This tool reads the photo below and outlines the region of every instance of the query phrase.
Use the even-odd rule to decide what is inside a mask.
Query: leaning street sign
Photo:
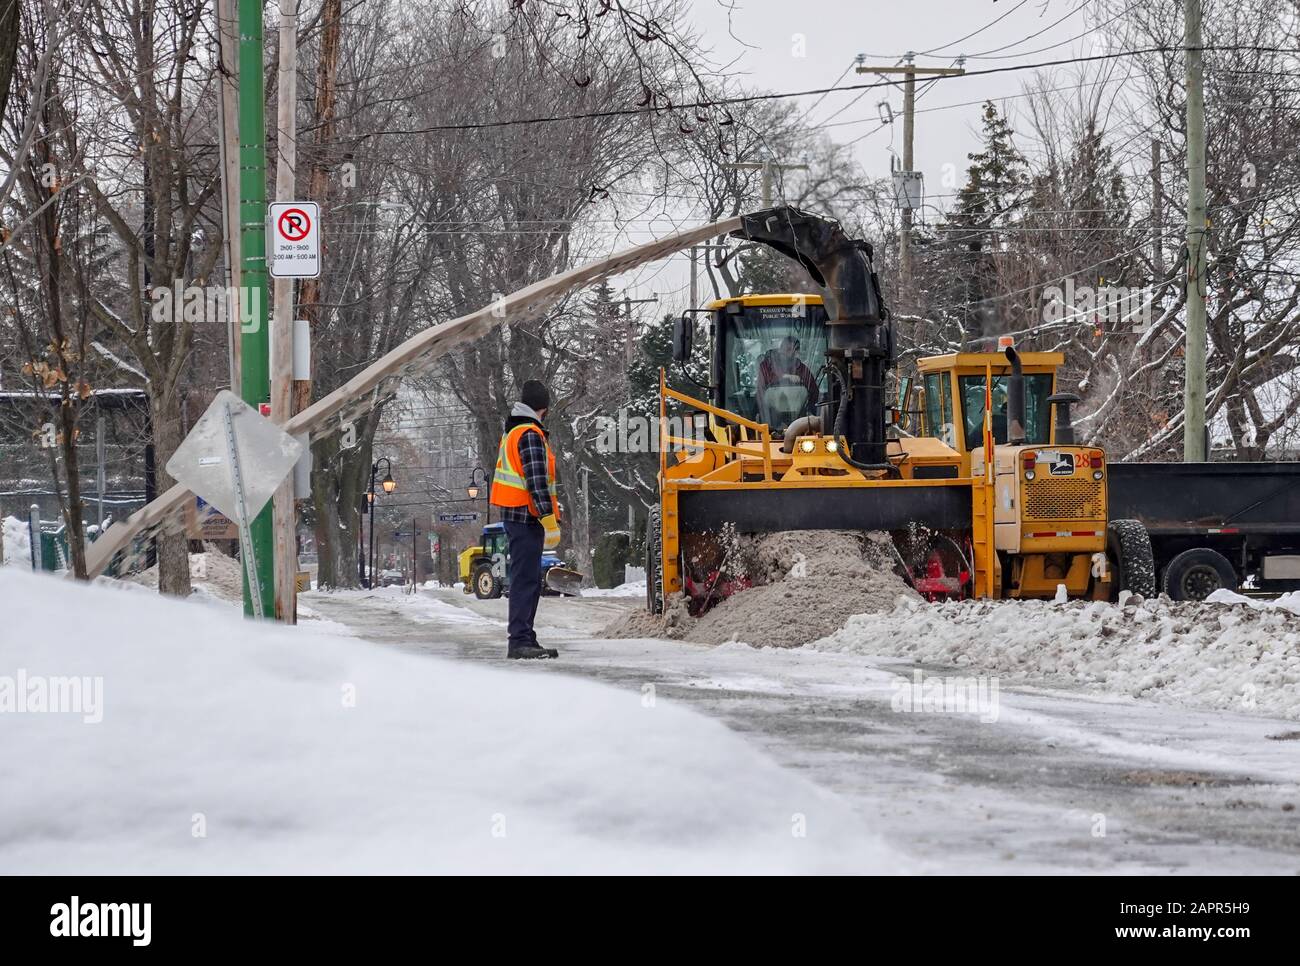
[[[270,246],[268,256],[269,274],[277,278],[314,278],[320,276],[319,206],[313,202],[279,202],[268,205],[268,214]]]
[[[218,511],[236,522],[251,521],[268,501],[300,457],[304,445],[227,390],[221,390],[166,465],[167,472]]]
[[[229,391],[222,389],[166,464],[167,473],[238,525],[242,558],[255,616],[263,617],[262,595],[249,525],[299,459],[304,445]]]
[[[437,515],[438,521],[444,523],[453,523],[474,522],[478,520],[479,516],[478,512],[468,512],[464,513],[441,513]]]

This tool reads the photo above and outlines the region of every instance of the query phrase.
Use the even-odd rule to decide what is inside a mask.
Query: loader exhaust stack
[[[1008,345],[1005,349],[1005,355],[1012,367],[1008,379],[1008,394],[1007,398],[1008,416],[1008,442],[1012,445],[1020,445],[1026,441],[1025,422],[1026,398],[1026,389],[1021,360],[1014,347]]]
[[[1057,445],[1074,445],[1076,441],[1076,435],[1072,420],[1071,405],[1080,402],[1081,397],[1073,393],[1057,393],[1048,397],[1047,401],[1053,408],[1055,416],[1054,427],[1054,440]]]

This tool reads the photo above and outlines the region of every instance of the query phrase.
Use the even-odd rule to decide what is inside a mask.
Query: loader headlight
[[[1103,478],[1103,474],[1102,470],[1098,469],[1099,470],[1094,470],[1092,475],[1094,480],[1099,481]]]
[[[830,453],[836,453],[838,450],[838,445],[837,440],[831,439],[826,441],[826,451]]]
[[[800,450],[805,453],[812,453],[815,449],[815,441],[810,438],[804,438],[799,442]]]
[[[1030,481],[1034,480],[1036,475],[1034,470],[1027,470],[1024,475],[1026,480]]]

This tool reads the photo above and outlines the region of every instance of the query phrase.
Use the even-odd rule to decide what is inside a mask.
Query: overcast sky
[[[1091,32],[1096,4],[1078,0],[910,0],[903,2],[853,0],[694,0],[694,19],[720,62],[735,62],[755,86],[779,92],[831,86],[858,54],[865,54],[867,65],[893,65],[909,50],[918,52],[918,65],[951,67],[962,53],[970,57],[965,67],[975,70],[1058,59],[1095,50],[1099,37]],[[927,194],[943,191],[940,179],[945,163],[964,173],[968,153],[978,147],[979,104],[943,110],[933,109],[965,102],[1012,97],[1011,109],[1033,71],[1019,71],[985,77],[967,77],[936,82],[919,102],[915,138],[917,168],[925,174]],[[849,107],[858,93],[831,93],[811,112],[810,121],[823,124],[835,114],[829,134],[841,144],[867,134],[853,149],[869,175],[882,176],[890,172],[890,146],[902,154],[901,87],[870,90]],[[897,119],[891,127],[881,127],[881,100],[888,100]],[[840,84],[880,80],[875,76],[860,76],[850,71]],[[808,108],[818,99],[811,96],[800,101]],[[799,36],[804,39],[804,56],[798,56]]]
[[[967,71],[1037,63],[1102,51],[1106,35],[1094,29],[1097,3],[1085,0],[693,0],[692,19],[716,62],[744,75],[751,87],[788,92],[881,80],[871,75],[858,76],[852,69],[856,55],[865,54],[867,65],[893,65],[909,50],[917,52],[918,66],[952,66],[965,53]],[[919,79],[914,164],[924,175],[927,202],[944,209],[965,179],[969,153],[978,149],[981,101],[991,98],[1013,114],[1024,102],[1018,98],[1034,71],[1022,70],[982,77],[964,77],[940,81],[924,92]],[[834,125],[824,129],[837,143],[857,142],[851,147],[869,177],[888,176],[892,149],[902,156],[902,87],[800,98],[812,123]],[[638,296],[658,291],[669,309],[680,309],[685,255],[646,269],[630,286]],[[882,101],[888,101],[895,119],[892,125],[882,125]],[[652,225],[650,231],[660,231],[669,226]]]

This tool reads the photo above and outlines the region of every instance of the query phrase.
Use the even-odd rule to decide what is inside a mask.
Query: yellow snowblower
[[[746,216],[733,236],[767,245],[800,262],[827,294],[754,295],[719,300],[683,316],[674,326],[673,359],[690,373],[695,313],[706,314],[711,338],[706,400],[670,388],[661,372],[659,506],[652,511],[646,539],[647,608],[660,613],[668,595],[684,594],[692,614],[749,585],[747,576],[728,569],[736,536],[793,530],[885,531],[892,535],[898,568],[919,593],[931,600],[989,597],[1075,597],[1110,598],[1122,587],[1153,594],[1150,542],[1140,523],[1107,520],[1105,452],[1076,443],[1070,417],[1071,394],[1055,393],[1058,353],[961,353],[922,359],[891,404],[885,378],[895,363],[894,329],[873,269],[871,245],[847,237],[837,222],[783,206]]]

